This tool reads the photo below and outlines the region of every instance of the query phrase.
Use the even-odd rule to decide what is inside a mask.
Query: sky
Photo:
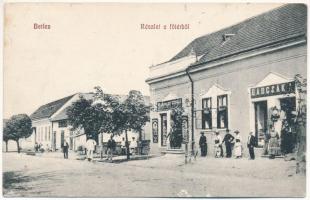
[[[149,95],[149,87],[145,82],[149,74],[149,66],[165,62],[173,57],[195,38],[234,24],[256,15],[280,6],[282,4],[266,3],[228,4],[194,3],[190,4],[180,3],[151,4],[119,3],[77,3],[73,4],[67,3],[17,3],[5,5],[4,28],[4,65],[3,72],[4,76],[3,89],[4,98],[3,117],[8,118],[15,114],[24,113],[29,115],[40,106],[55,100],[80,92],[92,92],[95,86],[101,86],[105,92],[116,94],[126,94],[133,89],[141,91],[145,95]],[[189,30],[175,30],[163,29],[141,30],[141,24],[160,24],[161,26],[171,24],[189,24]],[[34,29],[34,23],[50,25],[50,29]]]

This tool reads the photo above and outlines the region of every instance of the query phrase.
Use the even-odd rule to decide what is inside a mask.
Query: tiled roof
[[[65,108],[59,113],[54,117],[53,116],[52,121],[57,121],[67,119],[67,115],[66,113],[68,109],[68,107]],[[94,94],[92,93],[80,93],[80,95],[81,95],[86,99],[92,99]]]
[[[51,117],[54,113],[58,110],[75,95],[70,95],[70,96],[54,101],[44,105],[40,107],[33,113],[30,116],[31,119],[34,120],[42,119]]]
[[[197,56],[201,56],[199,60],[194,64],[198,64],[208,62],[240,53],[248,51],[269,45],[282,42],[300,36],[305,37],[307,32],[307,7],[303,4],[289,4],[254,17],[232,26],[206,35],[198,38],[193,41],[174,57],[169,62],[188,56],[194,51]],[[224,42],[223,37],[226,34],[233,34]]]

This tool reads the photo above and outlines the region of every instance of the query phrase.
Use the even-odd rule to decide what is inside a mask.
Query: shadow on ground
[[[4,195],[11,190],[25,190],[31,189],[26,187],[22,184],[28,182],[33,181],[33,178],[29,177],[30,176],[26,176],[20,175],[23,173],[21,172],[4,172],[3,175],[3,195]]]

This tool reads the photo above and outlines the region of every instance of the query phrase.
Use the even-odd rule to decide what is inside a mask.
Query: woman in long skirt
[[[269,153],[269,157],[270,159],[274,159],[276,155],[279,155],[280,153],[279,136],[277,132],[276,132],[274,127],[271,127],[270,134],[269,147],[268,146]]]
[[[236,134],[235,138],[235,142],[234,149],[235,158],[237,158],[237,159],[242,157],[242,146],[241,135],[240,137],[239,132],[237,129],[234,133]]]
[[[222,148],[221,146],[222,140],[221,136],[220,136],[218,131],[215,132],[216,135],[214,141],[214,153],[216,158],[223,157],[222,154],[223,156]]]

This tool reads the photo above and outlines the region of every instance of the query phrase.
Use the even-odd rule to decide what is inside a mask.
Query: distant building
[[[22,147],[33,148],[35,142],[42,145],[43,149],[49,149],[53,151],[60,150],[65,140],[69,143],[70,149],[75,150],[80,146],[85,146],[86,140],[86,136],[83,130],[76,130],[72,131],[69,123],[68,122],[68,118],[66,113],[69,106],[74,102],[78,100],[80,96],[82,96],[87,99],[93,99],[93,93],[78,93],[61,99],[51,102],[40,107],[33,113],[31,115],[33,130],[33,134],[28,138],[29,144],[27,145],[23,145]],[[129,140],[134,137],[138,138],[138,133],[128,132]],[[143,131],[143,139],[150,139],[150,135],[147,131]],[[109,134],[103,134],[103,142],[107,142],[109,138]],[[149,105],[149,97],[145,97],[145,103]],[[121,140],[122,136],[116,136],[116,141]],[[123,96],[115,95],[121,97],[121,99],[125,99],[126,97],[124,94]],[[150,130],[148,129],[149,123],[145,127],[146,130]]]
[[[34,131],[32,135],[32,140],[33,146],[36,141],[38,144],[42,144],[42,147],[46,149],[50,149],[54,151],[60,148],[66,139],[72,148],[72,137],[70,139],[70,135],[74,134],[70,130],[67,123],[66,116],[63,114],[70,105],[75,101],[79,99],[79,95],[81,95],[86,98],[91,98],[93,94],[89,93],[83,93],[85,94],[75,94],[49,103],[39,107],[35,112],[31,114],[32,124]]]
[[[166,151],[170,149],[180,149],[182,152],[185,148],[184,144],[171,144],[169,135],[173,121],[171,115],[172,110],[179,107],[184,109],[184,121],[188,123],[184,125],[182,136],[184,141],[189,141],[189,149],[195,145],[199,148],[198,141],[202,130],[208,138],[209,155],[213,153],[214,130],[220,131],[223,137],[226,129],[239,130],[245,146],[248,134],[251,130],[256,136],[257,147],[263,146],[265,134],[269,131],[269,126],[274,125],[277,131],[281,134],[282,120],[290,117],[292,112],[296,110],[298,95],[294,81],[294,75],[299,74],[306,78],[307,74],[307,6],[302,4],[288,4],[231,26],[195,39],[169,61],[150,67],[150,76],[146,81],[149,85],[153,108],[151,112],[152,134],[152,149],[157,149],[158,152]],[[274,108],[281,110],[281,118],[273,123],[270,118]]]

